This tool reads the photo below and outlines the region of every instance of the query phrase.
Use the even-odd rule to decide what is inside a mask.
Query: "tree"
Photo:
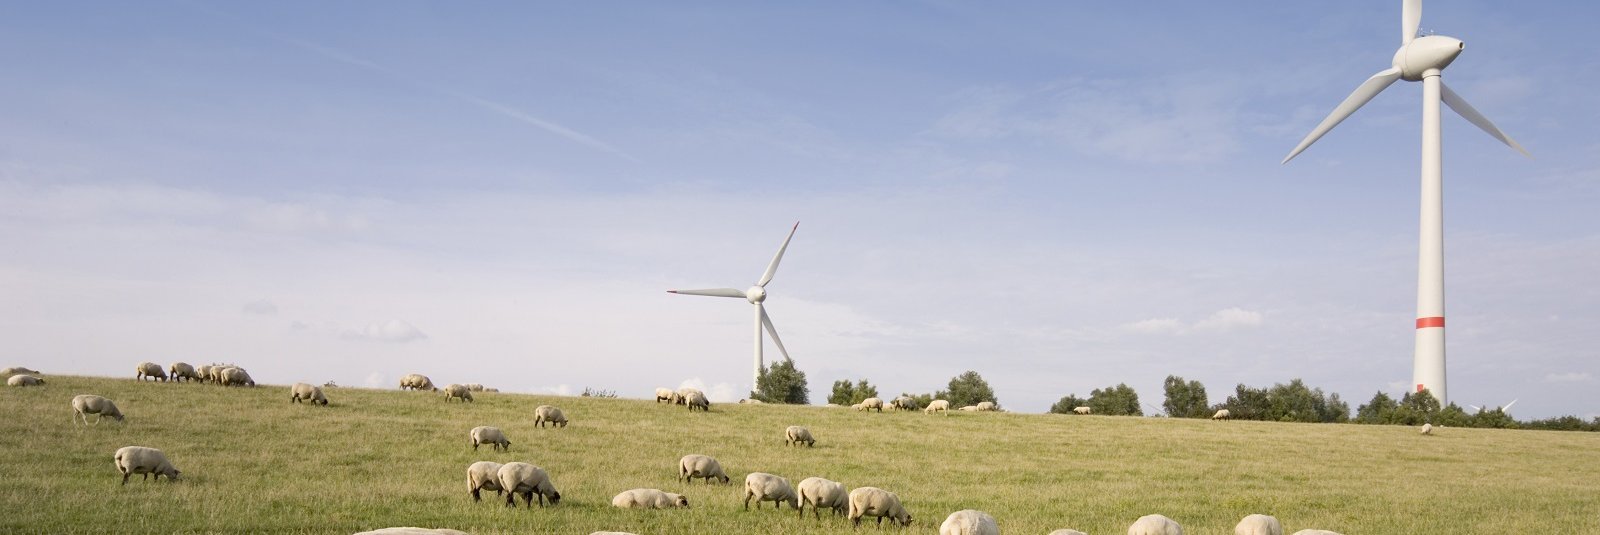
[[[1257,420],[1266,419],[1270,413],[1270,407],[1269,398],[1265,390],[1252,388],[1242,384],[1238,384],[1234,395],[1227,398],[1220,408],[1229,410],[1231,418],[1236,419]]]
[[[871,397],[878,397],[878,392],[876,387],[863,378],[858,383],[853,384],[848,380],[838,380],[833,383],[832,391],[828,399],[829,403],[845,406],[853,405]]]
[[[1178,418],[1207,418],[1213,413],[1209,411],[1207,395],[1204,386],[1198,381],[1191,381],[1185,382],[1183,378],[1176,376],[1170,375],[1166,378],[1164,387],[1166,399],[1162,407],[1168,416]]]
[[[1105,415],[1123,415],[1142,416],[1143,412],[1136,392],[1124,383],[1120,383],[1116,386],[1093,390],[1086,403],[1091,409],[1093,413]]]
[[[969,370],[951,379],[948,385],[948,390],[936,392],[934,397],[948,400],[953,408],[957,408],[975,404],[985,401],[993,402],[998,406],[998,402],[991,387],[977,372]]]
[[[1049,412],[1061,414],[1069,414],[1073,413],[1073,409],[1080,406],[1088,406],[1088,401],[1077,397],[1075,393],[1061,398],[1060,400],[1051,406]]]
[[[1385,393],[1379,390],[1368,404],[1362,405],[1357,409],[1356,423],[1369,424],[1390,424],[1398,407],[1398,403]]]
[[[933,394],[913,394],[902,392],[901,396],[911,398],[913,407],[927,407],[935,397]]]
[[[756,391],[751,393],[751,398],[770,403],[809,404],[809,390],[804,372],[796,369],[793,361],[777,362],[762,370],[757,379]]]
[[[1400,402],[1391,419],[1388,423],[1411,426],[1431,423],[1441,409],[1438,399],[1428,390],[1424,389],[1416,392],[1405,394]]]

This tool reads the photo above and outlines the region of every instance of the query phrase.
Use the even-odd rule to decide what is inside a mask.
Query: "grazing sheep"
[[[320,387],[305,383],[297,383],[291,386],[291,403],[297,403],[307,401],[314,405],[319,405],[328,406],[328,400]]]
[[[1236,526],[1234,530],[1235,535],[1284,535],[1280,522],[1274,517],[1260,514],[1252,514],[1245,517]]]
[[[740,404],[764,404],[764,402],[758,399],[741,399],[737,402]]]
[[[875,410],[880,413],[882,412],[883,402],[880,398],[874,397],[870,397],[862,401],[857,409],[858,411]]]
[[[1159,514],[1151,514],[1139,518],[1128,528],[1128,535],[1183,535],[1183,531],[1180,525],[1171,519]]]
[[[235,367],[229,367],[222,370],[222,384],[226,386],[247,386],[254,387],[256,384],[247,372],[243,368]]]
[[[999,535],[999,529],[996,520],[990,515],[982,511],[967,509],[951,513],[939,527],[939,535]]]
[[[14,375],[7,379],[7,385],[20,387],[33,386],[40,386],[46,384],[43,379],[30,375],[22,374]]]
[[[497,388],[486,388],[485,387],[484,392],[489,393],[497,393],[501,391]]]
[[[896,398],[889,403],[890,408],[894,410],[917,410],[916,401],[911,397],[902,395]]]
[[[858,526],[864,516],[877,516],[877,523],[881,526],[883,519],[887,517],[903,526],[909,526],[912,522],[912,517],[902,505],[897,495],[891,492],[875,487],[861,487],[849,491],[849,506],[847,516],[853,524]]]
[[[464,403],[473,401],[473,397],[470,391],[460,384],[449,384],[444,388],[445,396],[447,403],[453,399],[459,399]]]
[[[470,432],[470,439],[475,452],[481,444],[491,444],[491,450],[498,448],[509,452],[510,442],[500,428],[487,426],[476,426]]]
[[[820,520],[820,509],[824,507],[831,508],[835,515],[844,515],[848,508],[848,494],[843,485],[837,482],[819,477],[810,477],[801,481],[797,489],[799,508],[799,513],[803,518],[803,511],[806,505],[812,506],[815,518]]]
[[[201,379],[201,377],[193,366],[187,363],[181,362],[174,362],[169,367],[169,372],[170,378],[174,381],[185,379],[192,381]]]
[[[1306,529],[1295,532],[1293,535],[1342,535],[1332,531],[1316,529]]]
[[[850,408],[854,409],[858,411],[863,410],[864,404],[861,403],[851,404]]]
[[[484,391],[485,387],[481,384],[477,383],[469,383],[462,385],[470,391],[479,392]]]
[[[125,485],[132,474],[144,474],[144,480],[149,481],[151,474],[155,475],[157,480],[162,476],[168,477],[169,482],[177,480],[181,472],[170,463],[162,451],[157,449],[139,446],[127,446],[117,450],[114,456],[115,465],[123,475],[122,485]]]
[[[152,362],[140,362],[136,367],[136,380],[142,380],[148,377],[153,381],[158,380],[163,382],[167,381],[168,377],[164,370],[158,365]]]
[[[496,474],[501,488],[507,493],[507,507],[514,507],[516,494],[521,493],[527,506],[531,508],[534,494],[538,494],[541,508],[547,497],[551,505],[556,505],[560,499],[560,495],[553,485],[546,471],[530,464],[521,462],[511,462],[501,466]]]
[[[941,399],[937,399],[932,401],[923,409],[925,413],[930,414],[937,412],[943,412],[948,415],[950,406],[949,401]]]
[[[675,508],[679,507],[686,508],[690,507],[689,501],[685,496],[656,489],[637,488],[625,491],[615,496],[611,502],[614,507],[623,508],[633,508],[656,509]]]
[[[437,392],[439,389],[433,385],[431,379],[424,375],[412,373],[402,377],[400,381],[400,388],[403,390],[407,389],[416,390],[427,390]]]
[[[18,374],[41,375],[43,373],[24,367],[11,367],[0,370],[0,376],[6,376]]]
[[[808,447],[813,447],[815,440],[810,432],[807,428],[800,426],[788,426],[785,431],[786,445],[797,445],[802,442],[806,443]]]
[[[213,363],[208,365],[202,365],[196,369],[201,374],[203,382],[221,384],[221,372],[223,368],[228,367],[222,365]]]
[[[1069,529],[1059,529],[1053,531],[1048,534],[1051,535],[1088,535],[1083,532],[1077,530]]]
[[[655,388],[655,399],[657,403],[665,402],[669,403],[676,404],[677,400],[677,395],[676,391],[663,387]]]
[[[769,473],[756,472],[746,475],[744,508],[748,511],[751,498],[756,499],[756,508],[760,509],[762,501],[774,501],[775,508],[780,509],[783,503],[787,503],[793,508],[799,509],[798,497],[787,479]]]
[[[709,411],[710,404],[707,398],[702,392],[696,390],[689,393],[685,398],[685,402],[689,411],[693,412],[697,407],[702,411]]]
[[[714,477],[720,479],[723,484],[729,483],[730,479],[726,474],[718,461],[710,456],[698,454],[690,454],[681,458],[679,465],[680,478],[686,482],[698,477],[704,478],[705,482],[709,484],[710,479]]]
[[[536,408],[534,423],[542,429],[546,423],[550,423],[552,427],[558,426],[563,427],[567,426],[568,421],[561,410],[556,407],[548,405],[541,405]]]
[[[1092,413],[1092,408],[1088,406],[1081,406],[1073,408],[1073,412],[1076,414],[1081,415],[1087,415]]]
[[[1429,423],[1425,423],[1420,429],[1420,433],[1423,435],[1431,435],[1433,430],[1433,426]]]
[[[471,535],[466,532],[445,528],[434,529],[415,527],[389,527],[375,530],[360,532],[353,535]]]
[[[500,485],[497,474],[502,465],[491,461],[478,461],[469,466],[467,473],[467,477],[469,492],[475,501],[481,501],[480,490],[493,490],[499,495],[503,495],[503,490]]]
[[[964,406],[958,409],[959,411],[974,412],[981,410],[975,405],[967,405],[969,406]]]
[[[977,404],[977,410],[981,411],[994,412],[1000,411],[997,404],[991,401],[984,401]]]
[[[124,416],[111,400],[98,395],[86,394],[76,395],[70,402],[75,414],[73,420],[76,425],[78,418],[82,418],[84,425],[88,425],[87,414],[97,414],[96,425],[104,418],[109,416],[120,422],[124,420]]]
[[[687,404],[687,399],[691,393],[698,393],[702,396],[704,396],[704,392],[698,389],[691,387],[684,387],[676,390],[677,396],[674,401],[675,404],[682,405]]]
[[[1230,418],[1231,414],[1230,410],[1226,409],[1221,409],[1216,411],[1212,417],[1213,420],[1219,420],[1226,419]]]

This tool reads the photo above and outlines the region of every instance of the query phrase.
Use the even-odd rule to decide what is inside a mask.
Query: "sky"
[[[1058,399],[1126,382],[1154,413],[1166,375],[1201,381],[1218,404],[1240,383],[1260,388],[1297,378],[1357,405],[1410,384],[1415,311],[1421,87],[1399,82],[1286,166],[1279,160],[1360,82],[1388,66],[1399,43],[1399,1],[1297,2],[580,2],[32,2],[0,4],[0,288],[0,361],[52,373],[131,377],[138,361],[242,364],[262,383],[310,382],[393,388],[407,372],[521,392],[575,394],[589,388],[648,398],[655,387],[700,386],[717,402],[745,397],[751,376],[751,308],[740,300],[666,294],[667,288],[746,288],[757,280],[794,223],[799,224],[765,305],[818,404],[836,380],[869,380],[885,395],[933,392],[967,369],[981,373],[1008,410],[1043,413]],[[1469,2],[1428,2],[1421,28],[1465,40],[1466,50],[1443,74],[1448,84],[1532,153],[1528,159],[1444,111],[1447,356],[1450,402],[1513,407],[1514,417],[1600,416],[1600,128],[1600,55],[1590,37],[1600,7],[1590,2]]]

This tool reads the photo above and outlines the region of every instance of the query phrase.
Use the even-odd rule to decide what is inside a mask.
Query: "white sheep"
[[[964,406],[959,408],[960,411],[973,412],[980,410],[976,405],[970,405]]]
[[[849,498],[845,487],[840,483],[819,477],[808,477],[800,482],[797,488],[799,506],[799,513],[803,518],[803,510],[808,505],[812,506],[815,518],[820,520],[820,509],[826,507],[832,509],[835,515],[842,515],[847,512]]]
[[[758,399],[751,399],[745,398],[747,399],[741,399],[737,402],[740,404],[753,404],[751,405],[760,404],[766,403]]]
[[[541,405],[536,408],[534,423],[543,429],[545,423],[549,423],[553,427],[557,426],[564,427],[567,425],[568,421],[561,410],[556,407],[548,405]]]
[[[982,511],[967,509],[951,513],[939,527],[939,535],[999,535],[999,529],[996,520],[990,515]]]
[[[435,529],[415,527],[391,527],[374,530],[359,532],[353,535],[471,535],[465,532],[457,530],[441,528]]]
[[[527,506],[531,508],[534,494],[539,495],[539,502],[542,508],[547,497],[551,505],[556,505],[560,499],[560,495],[553,485],[546,471],[536,466],[521,462],[511,462],[501,466],[497,473],[497,478],[502,489],[506,492],[507,506],[514,507],[516,494],[521,493]]]
[[[159,380],[163,382],[167,381],[168,377],[164,370],[157,364],[148,361],[139,363],[136,367],[136,380],[142,380],[149,377],[152,381]]]
[[[477,383],[468,383],[463,385],[470,391],[479,392],[484,391],[485,387],[481,384]]]
[[[407,389],[416,390],[427,390],[437,392],[439,389],[433,385],[431,379],[424,375],[412,373],[402,377],[400,381],[400,388],[403,390]]]
[[[655,389],[655,398],[657,403],[665,402],[667,403],[676,404],[678,399],[676,391],[663,387],[659,387]]]
[[[464,403],[473,401],[473,397],[470,391],[460,384],[449,384],[444,389],[445,395],[445,399],[447,403],[453,399],[458,399]]]
[[[1179,524],[1167,517],[1157,514],[1151,514],[1139,518],[1128,528],[1128,535],[1183,535],[1183,530]]]
[[[169,372],[170,378],[174,381],[185,379],[192,381],[201,379],[201,377],[196,369],[190,364],[183,362],[174,362],[169,367]]]
[[[998,407],[996,403],[989,401],[979,402],[976,406],[978,411],[998,411]]]
[[[6,376],[18,374],[43,375],[39,372],[25,367],[11,367],[0,370],[0,376]]]
[[[704,393],[697,390],[693,390],[684,398],[689,411],[693,412],[697,407],[702,411],[709,411],[710,404]]]
[[[891,492],[875,487],[860,487],[849,491],[849,506],[847,516],[854,525],[859,525],[863,516],[877,516],[877,523],[881,526],[883,519],[887,517],[903,526],[909,526],[912,522],[912,517],[902,505],[897,495]]]
[[[1220,409],[1216,411],[1212,417],[1213,420],[1221,420],[1230,418],[1231,414],[1229,409]]]
[[[481,501],[480,490],[493,490],[499,495],[504,495],[498,479],[498,472],[502,465],[491,461],[478,461],[469,466],[467,472],[467,479],[469,492],[475,501]]]
[[[1092,408],[1088,406],[1080,406],[1073,408],[1073,413],[1080,415],[1087,415],[1092,413]]]
[[[291,386],[291,403],[298,403],[305,401],[313,405],[319,405],[328,406],[328,400],[320,387],[306,383],[297,383]]]
[[[915,400],[911,397],[902,395],[890,401],[889,405],[892,410],[915,410],[917,409]]]
[[[74,411],[74,423],[77,423],[78,418],[82,418],[84,425],[88,425],[87,414],[97,414],[96,425],[104,418],[109,416],[119,422],[124,421],[124,416],[111,400],[98,395],[86,394],[75,395],[71,401],[71,405]]]
[[[679,507],[689,508],[690,504],[687,498],[680,494],[666,492],[658,489],[650,489],[641,488],[624,491],[615,496],[611,502],[614,507],[623,508],[637,508],[654,509],[675,508]]]
[[[1242,519],[1236,526],[1234,530],[1235,535],[1283,535],[1283,530],[1280,523],[1275,517],[1259,514],[1250,514]]]
[[[484,390],[484,392],[489,393],[497,393],[501,391],[497,388],[487,387]]]
[[[239,367],[228,367],[223,370],[221,375],[222,379],[222,384],[226,386],[247,386],[254,387],[256,384],[250,376],[247,371]]]
[[[948,417],[950,405],[949,400],[937,399],[932,401],[923,409],[925,413],[930,414],[937,412],[944,412]]]
[[[880,413],[882,412],[883,402],[880,398],[874,397],[869,397],[862,401],[857,408],[858,411],[875,410]]]
[[[509,452],[510,442],[500,428],[488,426],[477,426],[470,430],[469,437],[475,452],[481,444],[491,444],[491,450],[498,448]]]
[[[760,509],[762,501],[774,501],[774,508],[781,509],[782,503],[787,503],[793,508],[799,509],[798,497],[787,479],[773,474],[758,472],[747,474],[745,485],[745,498],[743,502],[747,511],[752,497],[756,500],[756,508]]]
[[[20,374],[11,376],[7,380],[7,385],[20,387],[45,385],[45,380],[31,375]]]
[[[200,374],[202,382],[220,383],[220,371],[223,366],[216,364],[208,364],[197,367],[197,372]]]
[[[117,450],[114,456],[115,466],[123,475],[122,485],[125,485],[132,474],[144,474],[144,479],[148,481],[151,475],[155,475],[157,480],[162,476],[168,477],[169,482],[177,480],[181,473],[170,462],[162,451],[157,449],[139,446],[127,446]]]
[[[1077,530],[1069,529],[1058,529],[1049,533],[1048,535],[1088,535],[1085,533]]]
[[[792,425],[787,427],[785,431],[786,445],[797,445],[803,441],[810,447],[814,446],[815,440],[809,430],[805,427]]]
[[[1433,426],[1429,423],[1424,423],[1419,432],[1423,435],[1431,435],[1433,430]]]
[[[704,392],[698,389],[691,387],[682,387],[676,391],[677,396],[674,401],[675,404],[682,405],[686,404],[688,396],[692,393],[698,393],[702,396],[704,396]]]
[[[697,477],[704,478],[705,483],[709,484],[710,479],[714,477],[720,479],[723,484],[729,483],[730,479],[716,459],[706,455],[696,454],[686,455],[680,459],[679,468],[680,477],[683,481],[687,482]]]

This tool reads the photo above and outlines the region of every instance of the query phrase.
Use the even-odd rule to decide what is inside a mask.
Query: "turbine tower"
[[[1402,0],[1402,45],[1392,58],[1392,66],[1371,76],[1341,103],[1283,159],[1285,164],[1397,80],[1422,82],[1421,216],[1420,221],[1418,299],[1413,375],[1415,390],[1428,389],[1443,405],[1447,404],[1445,365],[1443,269],[1442,154],[1440,126],[1440,102],[1447,104],[1454,111],[1496,139],[1530,157],[1528,152],[1442,82],[1441,73],[1464,49],[1462,41],[1450,37],[1435,35],[1417,37],[1421,14],[1421,0]]]
[[[763,327],[770,336],[786,360],[792,362],[763,306],[767,294],[764,288],[773,278],[780,262],[798,226],[797,222],[761,277],[753,286],[746,290],[731,288],[686,290],[668,290],[669,293],[691,295],[743,298],[754,306],[754,367],[751,390],[755,390],[758,378],[763,366]]]

